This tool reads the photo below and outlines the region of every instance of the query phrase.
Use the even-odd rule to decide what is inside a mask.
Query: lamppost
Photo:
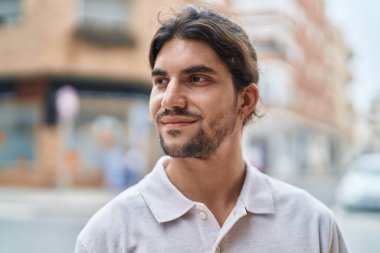
[[[62,157],[65,151],[67,144],[70,139],[72,133],[74,120],[78,113],[80,104],[79,97],[77,91],[72,87],[68,85],[65,85],[57,91],[56,96],[56,106],[58,117],[58,147],[57,160],[56,183],[57,188],[64,188],[70,183],[71,179],[68,173],[68,168],[64,165],[66,164]]]

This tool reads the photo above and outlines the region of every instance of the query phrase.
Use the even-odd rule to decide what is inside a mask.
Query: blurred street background
[[[148,103],[151,86],[148,51],[150,41],[159,24],[158,18],[165,19],[176,9],[188,3],[212,6],[224,12],[245,28],[258,54],[263,118],[256,119],[246,127],[243,139],[244,154],[247,160],[265,173],[305,189],[332,209],[336,216],[351,253],[376,253],[380,252],[380,89],[380,48],[379,14],[380,2],[371,0],[154,0],[0,0],[0,253],[60,253],[73,252],[76,236],[92,214],[119,192],[137,182],[147,173],[162,154],[148,112]]]

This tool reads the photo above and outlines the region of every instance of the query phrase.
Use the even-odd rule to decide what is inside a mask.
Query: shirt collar
[[[247,165],[247,167],[245,179],[242,190],[238,199],[245,207],[247,211],[252,213],[259,214],[273,214],[275,211],[274,197],[268,182],[268,177],[260,172],[255,167]]]
[[[165,160],[170,159],[170,157],[165,156],[159,159],[152,171],[145,179],[140,182],[139,187],[141,193],[156,220],[160,223],[167,222],[179,218],[191,209],[196,203],[190,200],[181,193],[170,181],[167,175],[163,164]],[[255,168],[251,166],[247,166],[247,169],[244,184],[238,200],[246,209],[249,212],[259,214],[274,213],[274,201],[272,192],[269,187],[266,176],[264,175]]]
[[[171,158],[166,156],[159,159],[152,171],[139,185],[141,193],[156,220],[160,223],[170,221],[176,219],[180,217],[190,210],[195,204],[195,203],[184,196],[172,183],[167,176],[163,163],[166,160]]]

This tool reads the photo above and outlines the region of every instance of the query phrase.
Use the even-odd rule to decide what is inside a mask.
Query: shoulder
[[[256,186],[266,189],[266,199],[272,198],[274,209],[270,215],[263,215],[259,221],[262,226],[268,228],[273,237],[284,238],[290,237],[298,246],[302,245],[307,249],[319,249],[319,252],[347,252],[344,241],[341,235],[333,213],[330,209],[310,194],[304,190],[273,178],[260,172],[253,170]],[[256,190],[253,184],[252,193]],[[255,216],[256,221],[261,216]],[[310,250],[306,250],[303,252],[310,252]]]
[[[87,223],[78,236],[77,240],[78,240],[77,244],[80,244],[90,252],[108,252],[111,246],[113,249],[121,251],[125,246],[117,242],[117,238],[124,235],[126,236],[133,223],[137,216],[141,215],[142,210],[146,209],[144,201],[140,193],[137,185],[136,185],[129,188],[120,194],[96,212]]]
[[[291,212],[298,211],[292,215],[301,214],[305,216],[312,215],[323,217],[327,219],[332,219],[332,211],[325,205],[320,201],[306,191],[290,184],[276,179],[269,176],[263,174],[263,179],[266,181],[269,188],[272,193],[272,195],[277,211],[284,212]]]
[[[265,175],[264,177],[268,185],[271,190],[275,205],[275,215],[282,225],[287,224],[285,225],[298,231],[302,231],[304,235],[308,233],[312,239],[311,241],[319,242],[321,248],[326,249],[321,252],[328,252],[327,248],[330,248],[332,244],[343,240],[333,239],[340,236],[336,221],[333,212],[326,205],[304,190]]]

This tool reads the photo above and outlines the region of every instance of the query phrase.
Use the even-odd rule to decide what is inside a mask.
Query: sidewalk
[[[0,187],[0,219],[22,220],[37,219],[41,219],[61,217],[65,217],[68,219],[82,219],[88,217],[115,196],[115,194],[105,189],[84,189],[70,188],[66,189],[44,188],[29,188],[7,187]]]
[[[73,252],[77,236],[90,217],[102,206],[107,202],[114,197],[113,193],[104,189],[69,188],[67,189],[43,188],[30,188],[8,187],[0,186],[0,252],[17,252],[40,253],[62,253]]]

